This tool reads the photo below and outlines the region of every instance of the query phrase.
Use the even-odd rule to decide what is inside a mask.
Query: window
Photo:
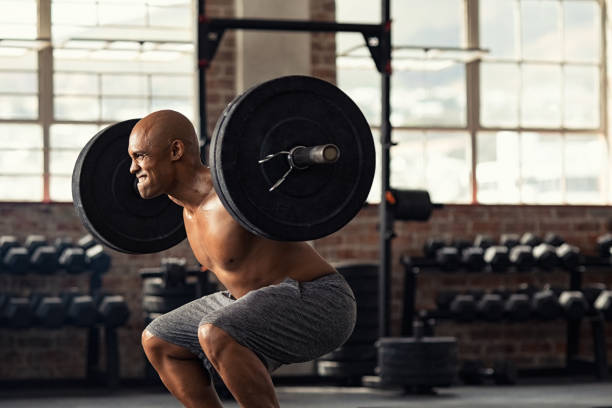
[[[45,22],[46,12],[37,17],[37,0],[4,1],[0,3],[0,85],[0,127],[5,135],[20,134],[18,140],[8,137],[0,138],[0,200],[55,201],[72,201],[70,176],[78,154],[87,141],[102,128],[113,122],[140,117],[158,109],[175,109],[192,119],[196,116],[193,28],[192,0],[39,0],[42,6],[51,7]],[[40,114],[39,100],[52,101],[51,115]],[[50,33],[52,53],[36,52],[46,44],[45,29]],[[53,67],[47,74],[53,84],[39,84],[37,80]]]
[[[601,13],[599,2],[592,0],[481,0],[480,5],[480,40],[483,47],[490,50],[481,63],[480,100],[480,127],[477,136],[477,181],[478,201],[492,203],[605,203],[608,188],[606,176],[608,164],[604,154],[606,147],[601,115],[603,108],[600,81],[603,71]],[[589,157],[588,164],[583,162],[585,157]],[[581,157],[576,153],[589,154]]]
[[[398,188],[426,188],[436,202],[464,203],[475,200],[482,203],[607,203],[608,186],[607,133],[602,116],[607,109],[606,92],[601,85],[605,73],[601,8],[598,0],[481,0],[477,2],[459,0],[391,1],[393,56],[393,73],[391,81],[391,106],[392,140],[398,144],[391,148],[391,186]],[[339,33],[337,37],[338,84],[358,103],[375,131],[380,127],[380,78],[359,35]],[[375,1],[358,8],[350,0],[337,0],[337,21],[376,23],[380,22],[380,3]],[[380,186],[376,183],[369,197],[369,202],[379,202]],[[479,48],[489,50],[475,60],[466,48]]]

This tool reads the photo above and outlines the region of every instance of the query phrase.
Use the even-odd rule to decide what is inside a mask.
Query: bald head
[[[178,112],[170,110],[163,110],[151,113],[136,123],[130,134],[128,146],[128,152],[132,160],[130,171],[138,180],[138,189],[142,198],[150,198],[177,191],[183,183],[188,183],[201,165],[200,154],[198,140],[193,126],[187,118]]]
[[[134,127],[132,134],[144,138],[143,141],[153,148],[163,148],[169,146],[174,140],[180,140],[184,146],[184,159],[191,161],[195,160],[200,161],[199,142],[194,128],[190,120],[177,111],[169,110],[161,110],[152,113],[141,119]]]

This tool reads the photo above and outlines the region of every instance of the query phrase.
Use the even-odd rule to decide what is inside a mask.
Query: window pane
[[[83,26],[96,25],[97,21],[96,9],[97,9],[95,2],[80,2],[82,3],[69,2],[53,1],[51,10],[52,24],[82,25]]]
[[[481,45],[484,48],[490,50],[486,57],[511,58],[516,58],[518,55],[516,40],[517,12],[516,3],[512,1],[486,0],[481,0],[479,4]]]
[[[102,75],[102,93],[106,95],[147,95],[148,91],[147,82],[147,76],[139,75],[106,75]]]
[[[565,168],[566,202],[571,204],[600,203],[605,203],[606,179],[607,163],[606,156],[607,148],[603,136],[599,135],[573,135],[567,134],[565,137],[564,160]]]
[[[466,202],[470,201],[471,146],[469,134],[465,133],[454,133],[426,132],[426,171],[427,187],[433,202]]]
[[[394,0],[390,6],[393,13],[392,38],[394,44],[401,45],[442,46],[461,46],[463,35],[463,19],[464,13],[463,0]],[[373,21],[379,21],[377,14]]]
[[[351,97],[361,110],[370,124],[375,125],[380,125],[381,98],[380,93],[380,75],[374,70],[342,69],[337,69],[337,83],[340,88]]]
[[[599,93],[599,68],[595,67],[574,66],[566,65],[564,69],[564,123],[566,127],[587,128],[597,128],[599,125],[600,108]]]
[[[38,116],[38,96],[8,96],[0,95],[0,119],[36,119]]]
[[[153,75],[151,78],[151,91],[153,96],[193,96],[196,85],[193,76],[176,76],[178,75],[171,76]]]
[[[191,9],[187,7],[180,8],[176,7],[149,7],[149,24],[153,26],[178,27],[189,27],[192,23]]]
[[[394,130],[392,140],[398,144],[391,148],[391,160],[390,165],[391,169],[390,178],[391,187],[403,189],[425,189],[427,182],[425,172],[425,132],[412,132],[408,131]]]
[[[5,39],[35,39],[37,35],[36,25],[37,11],[37,2],[34,0],[4,0],[0,2],[0,38]]]
[[[476,175],[478,187],[477,200],[482,203],[518,203],[520,199],[518,184],[519,180],[519,147],[518,134],[514,132],[497,132],[495,133],[479,133],[477,137],[477,156]]]
[[[71,176],[61,176],[51,175],[49,182],[49,191],[51,200],[56,201],[62,201],[69,202],[73,201],[72,197],[71,182]]]
[[[558,1],[542,0],[521,0],[521,6],[522,28],[522,38],[523,56],[525,59],[540,60],[549,60],[560,61],[562,48],[560,22],[560,7]]]
[[[336,17],[339,22],[372,23],[379,23],[381,14],[380,5],[381,3],[377,1],[372,1],[360,2],[359,7],[355,7],[355,0],[335,0],[336,12]],[[396,4],[392,3],[393,8]]]
[[[453,64],[452,66],[436,71],[396,71],[392,77],[391,95],[392,112],[391,121],[394,126],[419,125],[465,126],[466,122],[466,109],[465,66],[461,64]]]
[[[94,121],[99,119],[99,100],[95,97],[60,97],[56,96],[54,100],[55,118],[61,120],[89,120]]]
[[[83,125],[61,124],[56,124],[50,126],[50,145],[51,149],[64,148],[76,148],[80,149],[99,131],[100,127],[96,125]]]
[[[9,174],[42,174],[43,170],[43,155],[42,150],[0,150],[0,174],[8,175]]]
[[[561,67],[556,65],[523,64],[522,76],[521,124],[526,127],[559,127],[561,124]]]
[[[145,24],[146,9],[144,4],[129,4],[107,3],[100,3],[98,9],[99,21],[101,25],[137,26],[144,26]]]
[[[195,108],[192,99],[180,98],[154,98],[151,102],[151,111],[154,111],[166,109],[170,109],[175,110],[181,113],[191,120],[193,121],[195,113]]]
[[[565,59],[571,61],[581,61],[598,62],[600,58],[601,40],[600,7],[596,1],[573,1],[567,0],[563,2],[564,8],[564,23],[565,31],[564,35],[565,47]]]
[[[71,175],[77,158],[81,150],[69,150],[53,151],[53,149],[50,153],[49,161],[49,169],[51,174],[58,175]]]
[[[521,133],[521,201],[527,203],[558,203],[562,202],[562,188],[561,184],[562,170],[562,160],[563,156],[561,135],[555,134]]]
[[[43,142],[42,128],[38,125],[32,124],[20,124],[0,123],[0,144],[0,149],[21,149],[42,148]]]
[[[519,118],[519,103],[518,99],[520,86],[520,76],[518,65],[514,64],[490,63],[483,62],[481,65],[481,85],[480,116],[482,125],[493,127],[511,127],[518,126]]]
[[[29,176],[4,176],[0,175],[0,200],[6,201],[10,200],[19,201],[41,201],[43,197],[43,180],[42,176],[33,177]]]
[[[66,73],[56,72],[54,75],[54,91],[56,94],[69,95],[96,95],[99,93],[98,76],[94,74],[74,73]]]
[[[36,72],[0,72],[0,93],[15,93],[38,94],[38,80]]]
[[[125,120],[129,118],[139,118],[144,116],[149,113],[148,100],[137,98],[112,98],[104,98],[102,102],[102,118],[105,120]]]

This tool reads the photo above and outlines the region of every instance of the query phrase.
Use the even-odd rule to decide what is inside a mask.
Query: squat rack
[[[207,139],[206,86],[206,73],[226,29],[321,32],[356,32],[362,34],[378,71],[381,75],[381,123],[380,136],[381,152],[380,157],[381,179],[381,199],[379,207],[380,249],[379,295],[379,337],[386,337],[390,335],[389,321],[390,309],[391,241],[393,237],[393,219],[386,196],[390,188],[390,149],[392,145],[391,138],[390,107],[391,43],[390,0],[381,0],[381,24],[354,24],[331,22],[288,20],[210,18],[206,15],[205,0],[198,0],[198,71],[199,93],[200,136],[204,143]]]

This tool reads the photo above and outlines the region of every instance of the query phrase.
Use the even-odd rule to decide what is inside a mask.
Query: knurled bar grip
[[[335,144],[326,144],[324,145],[320,145],[309,147],[298,146],[290,151],[289,159],[295,168],[302,169],[314,164],[330,164],[336,162],[340,155],[340,150]]]

